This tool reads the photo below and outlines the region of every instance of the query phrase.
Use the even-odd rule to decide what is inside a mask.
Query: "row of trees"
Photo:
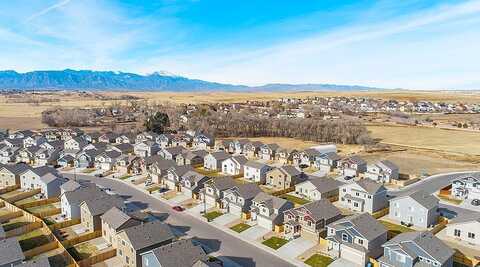
[[[308,141],[323,142],[330,142],[346,144],[367,144],[372,143],[372,139],[369,137],[367,129],[359,122],[351,120],[333,121],[325,121],[314,119],[280,119],[257,117],[235,112],[229,113],[209,112],[208,115],[195,117],[191,119],[187,122],[187,128],[199,130],[213,134],[218,137],[285,137],[296,138]]]
[[[82,109],[77,108],[69,109],[64,109],[61,108],[57,109],[52,109],[42,112],[42,122],[52,127],[65,127],[70,126],[74,127],[91,126],[91,120],[93,116],[92,112]]]

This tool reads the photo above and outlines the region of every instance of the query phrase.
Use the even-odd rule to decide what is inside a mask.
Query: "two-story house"
[[[437,223],[439,214],[438,207],[439,209],[439,200],[432,195],[428,194],[424,191],[417,191],[409,195],[397,197],[390,200],[389,218],[402,224],[411,225],[422,228],[427,228],[433,226]]]
[[[274,168],[270,166],[262,163],[250,160],[251,161],[246,162],[243,167],[244,167],[243,174],[244,172],[244,178],[253,182],[264,184],[266,182],[266,178],[267,172],[273,169]]]
[[[259,192],[252,201],[251,208],[251,220],[257,222],[257,225],[270,230],[275,230],[275,226],[283,225],[284,219],[284,212],[293,208],[294,204],[287,200],[274,196],[268,194],[263,192]]]
[[[367,165],[367,170],[365,174],[365,177],[381,183],[391,183],[392,180],[398,180],[399,176],[399,168],[397,165],[390,161],[386,160],[382,160],[376,163]]]
[[[339,193],[339,187],[344,184],[334,179],[324,178],[309,176],[309,179],[303,182],[299,183],[295,185],[295,193],[301,197],[309,200],[314,201],[323,199],[334,200],[338,199]]]
[[[243,174],[244,169],[244,165],[246,164],[248,160],[245,156],[241,155],[237,155],[239,156],[233,156],[226,159],[222,162],[222,173],[228,175],[233,175],[231,176],[239,175]]]
[[[244,145],[243,152],[243,154],[247,156],[250,159],[254,159],[258,157],[260,150],[263,145],[263,143],[259,141],[251,141]]]
[[[198,173],[194,171],[189,171],[182,175],[180,182],[181,192],[189,197],[194,199],[198,199],[199,198],[199,194],[204,187],[204,185],[210,178],[202,174]]]
[[[276,155],[276,153],[280,148],[281,147],[277,144],[266,144],[262,145],[259,152],[258,153],[258,157],[264,160],[274,160]]]
[[[353,156],[339,160],[338,167],[342,175],[346,176],[355,177],[362,173],[366,172],[367,168],[367,163],[361,158],[357,156]]]
[[[466,246],[473,246],[480,247],[480,216],[477,212],[469,216],[462,216],[456,217],[448,222],[450,223],[446,225],[445,236],[449,242],[450,241],[462,244]]]
[[[161,149],[159,144],[155,142],[150,140],[145,141],[134,144],[134,154],[140,157],[146,157],[154,155],[156,155],[160,149]]]
[[[340,204],[344,207],[357,212],[364,212],[373,213],[380,210],[384,209],[388,206],[387,193],[387,189],[381,184],[373,181],[369,179],[363,179],[353,183],[346,184],[339,187],[339,194]]]
[[[301,182],[305,180],[306,176],[304,173],[297,168],[293,166],[286,165],[281,167],[272,169],[266,173],[266,184],[277,190],[283,190],[292,187],[296,184]]]
[[[192,147],[196,149],[202,149],[213,148],[215,144],[215,139],[212,135],[205,133],[198,133],[200,134],[196,134],[193,138]]]
[[[284,212],[285,228],[284,234],[285,238],[290,239],[301,237],[316,241],[319,241],[320,237],[325,236],[324,232],[326,225],[342,218],[341,211],[327,200],[319,200],[317,201],[311,202],[299,207],[288,210]]]
[[[238,184],[230,177],[221,177],[223,178],[218,178],[211,180],[204,184],[204,189],[201,193],[202,198],[206,204],[213,206],[221,207],[222,203],[221,201],[224,197],[225,191],[232,188]]]
[[[314,164],[315,167],[321,171],[327,172],[327,173],[331,171],[337,167],[338,163],[341,159],[341,158],[337,153],[333,152],[326,152],[328,153],[323,153],[317,157],[316,158]]]
[[[343,218],[328,225],[327,230],[328,252],[332,257],[338,258],[342,258],[353,263],[363,265],[367,263],[370,257],[373,258],[377,258],[381,256],[383,252],[382,246],[387,240],[387,229],[379,222],[368,213],[362,213]]]
[[[162,184],[169,190],[175,190],[180,191],[181,189],[180,185],[182,177],[185,173],[195,170],[189,165],[182,165],[180,166],[174,166],[170,168],[167,170],[167,174],[162,181]]]
[[[222,162],[227,159],[231,157],[231,155],[223,151],[220,151],[216,152],[210,153],[204,157],[204,168],[208,170],[212,170],[221,171],[222,169]]]
[[[472,176],[467,176],[456,179],[452,182],[452,186],[451,193],[452,197],[460,199],[467,199],[471,200],[476,199],[480,199],[480,178]]]
[[[248,217],[250,212],[253,198],[262,191],[256,184],[252,183],[248,183],[244,184],[240,184],[225,190],[223,194],[222,203],[222,207],[230,213],[235,215]]]
[[[453,260],[454,250],[448,246],[430,232],[428,230],[423,232],[411,232],[401,233],[381,246],[384,248],[384,254],[378,261],[380,267],[412,267],[416,266],[435,267],[453,267]]]
[[[26,164],[22,163],[17,163],[19,164],[12,164],[0,165],[0,188],[3,188],[16,185],[20,185],[20,175],[30,168],[30,166]]]

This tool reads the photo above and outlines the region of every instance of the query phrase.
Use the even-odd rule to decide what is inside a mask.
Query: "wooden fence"
[[[18,201],[22,200],[26,198],[31,197],[41,192],[41,189],[34,189],[34,190],[23,192],[13,196],[9,198],[6,198],[5,200],[10,203],[14,203]]]
[[[30,223],[16,228],[9,231],[5,232],[5,237],[8,238],[15,236],[23,235],[23,234],[42,228],[43,226],[42,222],[32,222]]]
[[[55,198],[51,198],[34,201],[18,205],[19,208],[24,209],[40,206],[51,204],[51,203],[55,203],[60,202],[60,199],[57,197],[53,197]]]
[[[100,237],[102,235],[101,231],[96,231],[81,235],[71,239],[65,240],[61,242],[62,244],[65,248],[69,248],[79,243],[80,243],[96,238]]]
[[[380,218],[388,214],[389,213],[389,209],[388,207],[373,213],[372,216],[373,217],[376,219]]]
[[[89,267],[97,263],[102,262],[108,259],[115,257],[117,253],[116,254],[116,249],[112,249],[102,253],[92,256],[86,259],[82,260],[77,263],[79,267]]]
[[[56,209],[52,209],[40,212],[35,212],[33,213],[36,217],[43,218],[45,217],[54,215],[62,213],[61,212],[61,208],[54,208]]]
[[[280,196],[294,191],[295,189],[296,188],[292,186],[292,187],[285,189],[273,192],[272,194],[271,192],[271,195],[276,196]]]
[[[28,259],[30,259],[34,257],[49,251],[52,250],[57,249],[59,246],[59,242],[55,240],[51,242],[34,248],[26,251],[24,252],[24,256]]]
[[[15,218],[17,218],[23,216],[23,212],[21,211],[16,211],[0,216],[0,223],[3,223]]]
[[[20,185],[11,185],[13,186],[8,186],[0,189],[0,194],[4,194],[18,189],[20,188]]]
[[[464,254],[460,251],[457,249],[455,249],[455,253],[453,257],[453,261],[456,263],[462,264],[463,265],[472,267],[477,266],[480,264],[480,259],[476,259],[475,257],[470,257]]]
[[[430,230],[431,233],[435,235],[436,234],[445,228],[446,228],[447,222],[448,224],[448,219],[444,217],[440,216],[438,219],[438,224]]]
[[[4,202],[0,202],[0,208],[6,207],[5,206]]]
[[[61,222],[53,224],[54,225],[49,225],[50,230],[53,231],[67,227],[78,224],[82,221],[78,218],[77,219],[73,219],[66,221]]]

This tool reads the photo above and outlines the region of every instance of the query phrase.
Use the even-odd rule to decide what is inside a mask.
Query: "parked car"
[[[473,199],[471,202],[472,205],[475,206],[480,206],[480,199]]]
[[[345,175],[344,180],[349,180],[353,179],[353,176],[346,176]]]
[[[173,206],[172,209],[178,212],[180,212],[184,210],[184,208],[180,206]]]

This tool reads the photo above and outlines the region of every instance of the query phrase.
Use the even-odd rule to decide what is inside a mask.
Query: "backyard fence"
[[[57,249],[59,246],[59,242],[55,240],[49,243],[42,245],[26,251],[24,252],[24,256],[28,259],[30,259],[34,257],[49,251],[52,250]]]
[[[17,211],[13,212],[0,216],[0,223],[3,223],[15,218],[17,218],[23,216],[23,212],[21,211]]]
[[[34,212],[33,214],[38,217],[43,218],[45,217],[54,215],[62,213],[61,212],[61,208],[54,208],[49,210],[38,212]]]
[[[273,192],[273,193],[270,194],[274,196],[279,196],[295,191],[295,189],[292,185],[292,187],[290,187],[286,189],[281,190]]]
[[[18,189],[20,188],[20,185],[11,185],[13,186],[8,186],[4,188],[0,189],[0,194],[4,194]]]
[[[18,205],[19,208],[24,209],[29,208],[46,205],[48,204],[60,202],[60,199],[57,197],[53,197],[55,198],[51,198],[34,201]]]
[[[79,243],[80,243],[96,238],[100,237],[102,235],[101,231],[96,231],[81,235],[71,239],[65,240],[61,242],[62,244],[65,248],[69,248]]]
[[[388,214],[389,213],[389,209],[388,207],[383,209],[373,213],[372,216],[376,219],[380,218]]]
[[[33,222],[16,228],[5,232],[5,237],[8,238],[15,236],[23,235],[23,234],[42,228],[43,225],[42,222],[36,221],[38,222]]]
[[[57,223],[53,224],[54,225],[49,225],[50,230],[53,231],[67,227],[78,224],[82,221],[78,218],[77,219],[73,219]]]
[[[82,260],[78,262],[77,263],[79,267],[88,267],[100,262],[102,262],[108,259],[115,257],[117,253],[116,254],[116,249],[112,249],[96,255],[95,255],[86,259]]]
[[[6,201],[10,203],[14,203],[18,201],[22,200],[26,198],[31,197],[41,192],[41,189],[34,189],[34,190],[23,192],[20,193],[11,197],[5,199]]]

